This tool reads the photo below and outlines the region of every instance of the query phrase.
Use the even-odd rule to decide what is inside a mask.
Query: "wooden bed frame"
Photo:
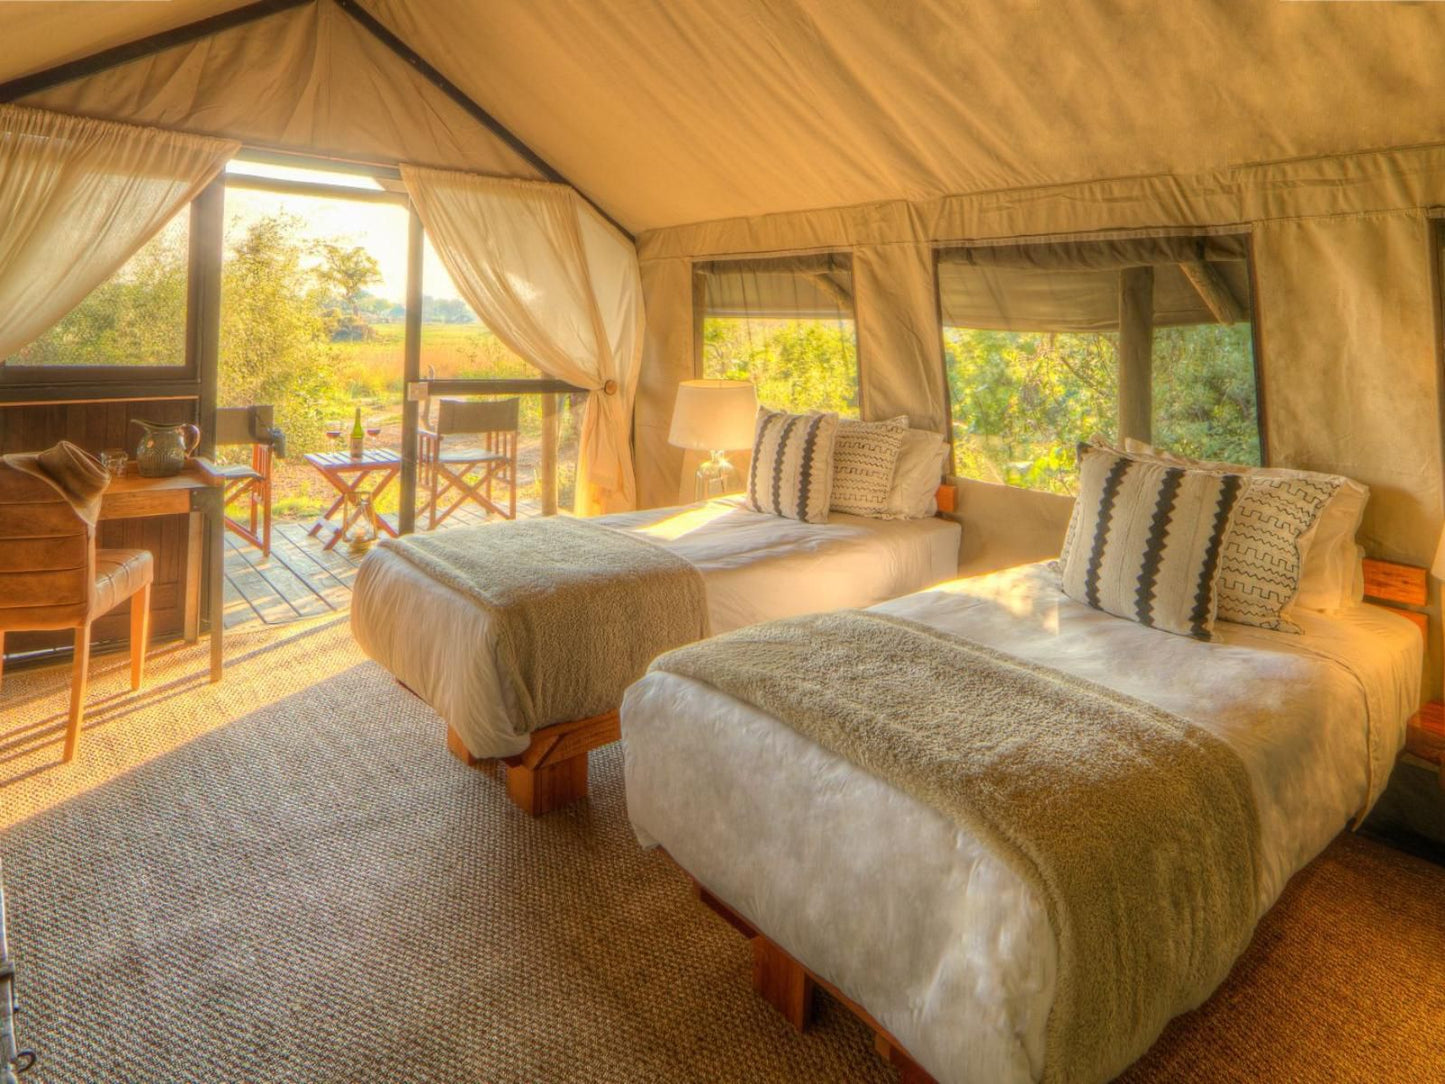
[[[517,755],[501,758],[479,758],[472,754],[458,732],[448,723],[446,731],[446,749],[466,766],[486,770],[500,767],[504,773],[509,799],[532,817],[537,817],[586,796],[588,789],[588,752],[621,739],[619,712],[615,710],[588,718],[551,725],[533,732],[527,749]],[[425,703],[424,699],[401,680],[395,679],[398,686]]]
[[[781,1014],[799,1032],[806,1030],[812,1018],[816,993],[820,987],[863,1022],[874,1033],[874,1047],[878,1055],[898,1069],[900,1084],[936,1084],[935,1079],[913,1060],[901,1043],[866,1011],[832,984],[809,970],[679,866],[688,878],[698,899],[750,942],[752,953],[752,982],[754,990]]]
[[[455,729],[448,724],[446,739],[447,749],[468,767],[484,767],[500,764],[504,772],[509,798],[519,807],[535,818],[587,795],[588,787],[588,754],[591,750],[620,740],[620,715],[616,710],[588,718],[556,724],[535,731],[526,750],[515,756],[491,759],[473,756]]]

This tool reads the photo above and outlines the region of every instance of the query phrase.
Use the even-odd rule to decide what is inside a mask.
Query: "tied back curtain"
[[[45,332],[105,281],[207,185],[239,149],[239,143],[0,104],[0,359],[7,358]]]
[[[590,390],[581,430],[575,510],[580,516],[627,510],[636,506],[636,490],[630,441],[632,413],[641,358],[642,300],[635,249],[566,186],[404,166],[401,174],[423,224],[456,285],[478,316],[508,347],[549,376]]]

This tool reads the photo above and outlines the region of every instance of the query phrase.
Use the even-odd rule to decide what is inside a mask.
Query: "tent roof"
[[[1433,107],[1445,80],[1437,44],[1445,38],[1445,5],[1121,1],[957,4],[954,0],[732,0],[719,4],[680,4],[667,0],[515,0],[355,0],[606,209],[634,230],[731,217],[1153,173],[1195,173],[1236,164],[1445,141],[1445,115]],[[0,1],[0,80],[14,78],[238,6],[233,0],[40,4]]]

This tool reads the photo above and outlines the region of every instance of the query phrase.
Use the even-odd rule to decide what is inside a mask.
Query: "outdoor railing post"
[[[416,210],[413,206],[409,209],[408,268],[403,365],[402,456],[398,518],[398,533],[409,534],[414,530],[418,481],[418,435],[421,404],[415,393],[421,386],[421,339],[422,335],[424,231]]]
[[[541,460],[541,491],[542,514],[546,516],[556,515],[558,508],[557,461],[558,426],[556,392],[546,392],[541,395],[542,417]]]

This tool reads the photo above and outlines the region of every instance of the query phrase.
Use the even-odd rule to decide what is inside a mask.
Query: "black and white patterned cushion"
[[[908,432],[908,420],[905,415],[883,422],[840,421],[834,446],[831,508],[835,511],[861,516],[880,517],[887,515],[889,494],[903,442]]]
[[[832,413],[791,414],[760,409],[758,417],[748,487],[749,505],[757,511],[813,523],[826,523],[831,502],[834,446],[839,418]]]
[[[1240,474],[1182,468],[1085,444],[1079,451],[1080,480],[1070,548],[1061,568],[1064,593],[1095,608],[1156,628],[1204,640],[1211,639],[1216,613],[1216,593],[1223,546],[1247,480]]]
[[[1287,617],[1288,608],[1299,593],[1303,561],[1300,543],[1345,480],[1338,478],[1306,479],[1252,475],[1239,501],[1239,506],[1223,548],[1218,586],[1217,616],[1219,620],[1299,634],[1301,628]]]

